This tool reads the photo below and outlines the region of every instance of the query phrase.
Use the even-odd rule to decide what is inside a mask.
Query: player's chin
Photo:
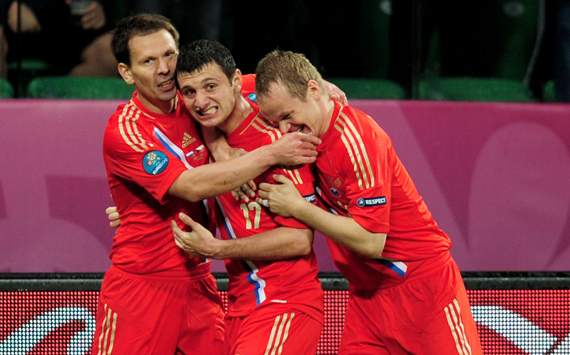
[[[158,94],[157,92],[157,97],[159,97],[161,101],[168,101],[174,99],[176,95],[176,88],[174,88],[170,90],[159,90]]]
[[[210,128],[212,127],[216,127],[220,122],[214,118],[212,117],[203,117],[199,115],[195,114],[194,113],[194,117],[196,117],[196,119],[202,126]]]

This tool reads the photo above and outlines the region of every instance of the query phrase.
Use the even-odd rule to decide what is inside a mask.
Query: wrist
[[[218,260],[225,258],[224,253],[224,251],[225,241],[215,238],[214,238],[212,242],[211,253],[212,254],[208,257]]]
[[[274,165],[277,165],[281,163],[278,156],[277,152],[273,149],[273,144],[269,144],[271,145],[266,145],[260,148],[259,147],[261,154],[261,165],[262,165],[268,168]]]
[[[295,219],[303,220],[303,217],[308,211],[311,207],[311,203],[307,201],[302,197],[300,197],[294,201],[291,205],[291,213],[292,217],[297,218]]]

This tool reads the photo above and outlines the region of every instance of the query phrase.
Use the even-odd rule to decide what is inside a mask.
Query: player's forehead
[[[133,60],[149,57],[157,57],[169,51],[177,51],[176,41],[168,31],[163,29],[158,31],[147,34],[133,36],[129,41],[129,49],[131,57]]]
[[[228,81],[226,76],[223,70],[216,62],[210,62],[191,72],[185,71],[179,71],[177,74],[177,78],[178,82],[181,87],[186,86],[198,86],[205,83],[212,81],[218,82],[221,81]]]
[[[277,83],[273,83],[269,86],[269,90],[264,95],[258,95],[258,103],[261,113],[267,117],[275,117],[280,116],[286,111],[290,110],[290,107],[294,102],[293,98],[284,85]]]

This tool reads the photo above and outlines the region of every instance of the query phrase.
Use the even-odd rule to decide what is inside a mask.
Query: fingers
[[[292,184],[291,180],[290,180],[286,177],[283,175],[275,174],[277,175],[273,175],[274,180],[277,182],[284,184]]]
[[[85,29],[97,29],[101,28],[104,24],[104,22],[97,14],[93,13],[88,13],[81,18],[82,27]]]
[[[175,220],[171,220],[171,226],[173,234],[174,237],[177,245],[182,248],[185,249],[187,248],[184,238],[187,233],[187,232],[183,231],[178,225]]]
[[[180,212],[182,213],[179,213],[179,217],[183,223],[190,227],[192,230],[198,232],[203,235],[205,233],[210,233],[208,230],[199,223],[194,221],[193,219],[184,213]]]
[[[346,95],[344,92],[341,92],[337,93],[331,93],[330,98],[337,101],[344,105],[348,104],[348,100]]]
[[[237,201],[247,203],[250,201],[250,200],[246,193],[243,192],[241,187],[239,188],[231,191],[232,196],[236,202]]]
[[[109,226],[112,228],[117,228],[120,224],[120,216],[119,214],[116,206],[110,206],[105,209],[105,213],[109,221]]]
[[[267,193],[272,190],[274,186],[276,186],[277,185],[266,183],[262,183],[259,185],[258,196],[263,198],[267,198]]]
[[[247,183],[247,184],[252,191],[256,191],[257,189],[257,187],[255,181],[251,180]]]
[[[177,235],[181,232],[183,232],[179,227],[175,220],[172,220],[171,222],[171,226],[173,233],[173,234]]]
[[[279,121],[279,129],[283,134],[287,134],[285,133],[289,132],[291,125],[290,123],[282,120],[283,121]]]
[[[293,164],[292,165],[296,166],[300,165],[311,164],[315,162],[316,162],[317,158],[315,157],[297,157]]]
[[[241,189],[244,194],[252,198],[255,197],[255,192],[251,187],[249,184],[245,184],[241,186]]]
[[[299,150],[299,154],[302,154],[303,157],[314,157],[318,156],[318,152],[313,148],[305,148],[307,149],[303,149]]]
[[[179,248],[184,250],[184,246],[179,240],[179,239],[175,233],[174,235],[174,240],[177,247],[179,247]]]
[[[318,145],[322,143],[321,139],[313,135],[299,132],[298,133],[303,141],[310,143],[314,145]]]
[[[251,179],[250,181],[245,184],[244,184],[237,189],[232,191],[231,193],[233,198],[237,201],[241,201],[246,203],[250,201],[250,199],[255,198],[256,194],[257,187],[255,182]]]
[[[269,191],[260,190],[258,195],[260,196],[255,201],[262,205],[263,205],[262,199],[263,200],[268,200],[269,198]]]
[[[118,212],[113,212],[109,214],[108,215],[108,219],[112,221],[114,220],[118,220],[120,217]]]
[[[96,2],[92,2],[88,7],[85,13],[81,18],[81,24],[84,29],[97,29],[101,27],[105,24],[105,16],[100,4]]]
[[[180,214],[179,212],[179,217],[182,222],[193,229],[199,223],[193,222],[195,221],[186,214],[182,212]]]

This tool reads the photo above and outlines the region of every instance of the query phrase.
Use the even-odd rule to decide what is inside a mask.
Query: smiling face
[[[186,107],[197,121],[204,126],[209,127],[221,126],[222,130],[224,124],[236,107],[236,103],[240,96],[241,78],[239,70],[236,69],[230,80],[226,75],[220,66],[214,62],[210,62],[204,66],[190,73],[186,72],[179,72],[177,76],[178,83]]]
[[[278,124],[281,132],[299,131],[320,137],[327,131],[334,105],[322,83],[322,78],[319,72],[303,54],[289,51],[276,50],[269,53],[261,59],[256,68],[256,86],[257,100],[261,114],[274,123]]]
[[[152,111],[157,112],[162,112],[169,111],[171,106],[171,100],[176,96],[176,89],[174,78],[176,66],[177,52],[177,47],[176,42],[172,35],[166,30],[163,29],[146,35],[138,35],[131,38],[128,43],[130,55],[130,65],[123,63],[119,63],[119,72],[125,81],[130,84],[134,84],[139,94],[139,98],[143,105]]]
[[[258,102],[261,114],[275,124],[278,124],[281,131],[284,132],[298,131],[316,136],[320,136],[324,134],[328,128],[330,105],[328,97],[324,95],[322,90],[316,81],[310,80],[307,85],[307,93],[304,100],[295,95],[291,94],[287,87],[279,82],[274,82],[270,84],[269,89],[264,95],[258,95]]]

